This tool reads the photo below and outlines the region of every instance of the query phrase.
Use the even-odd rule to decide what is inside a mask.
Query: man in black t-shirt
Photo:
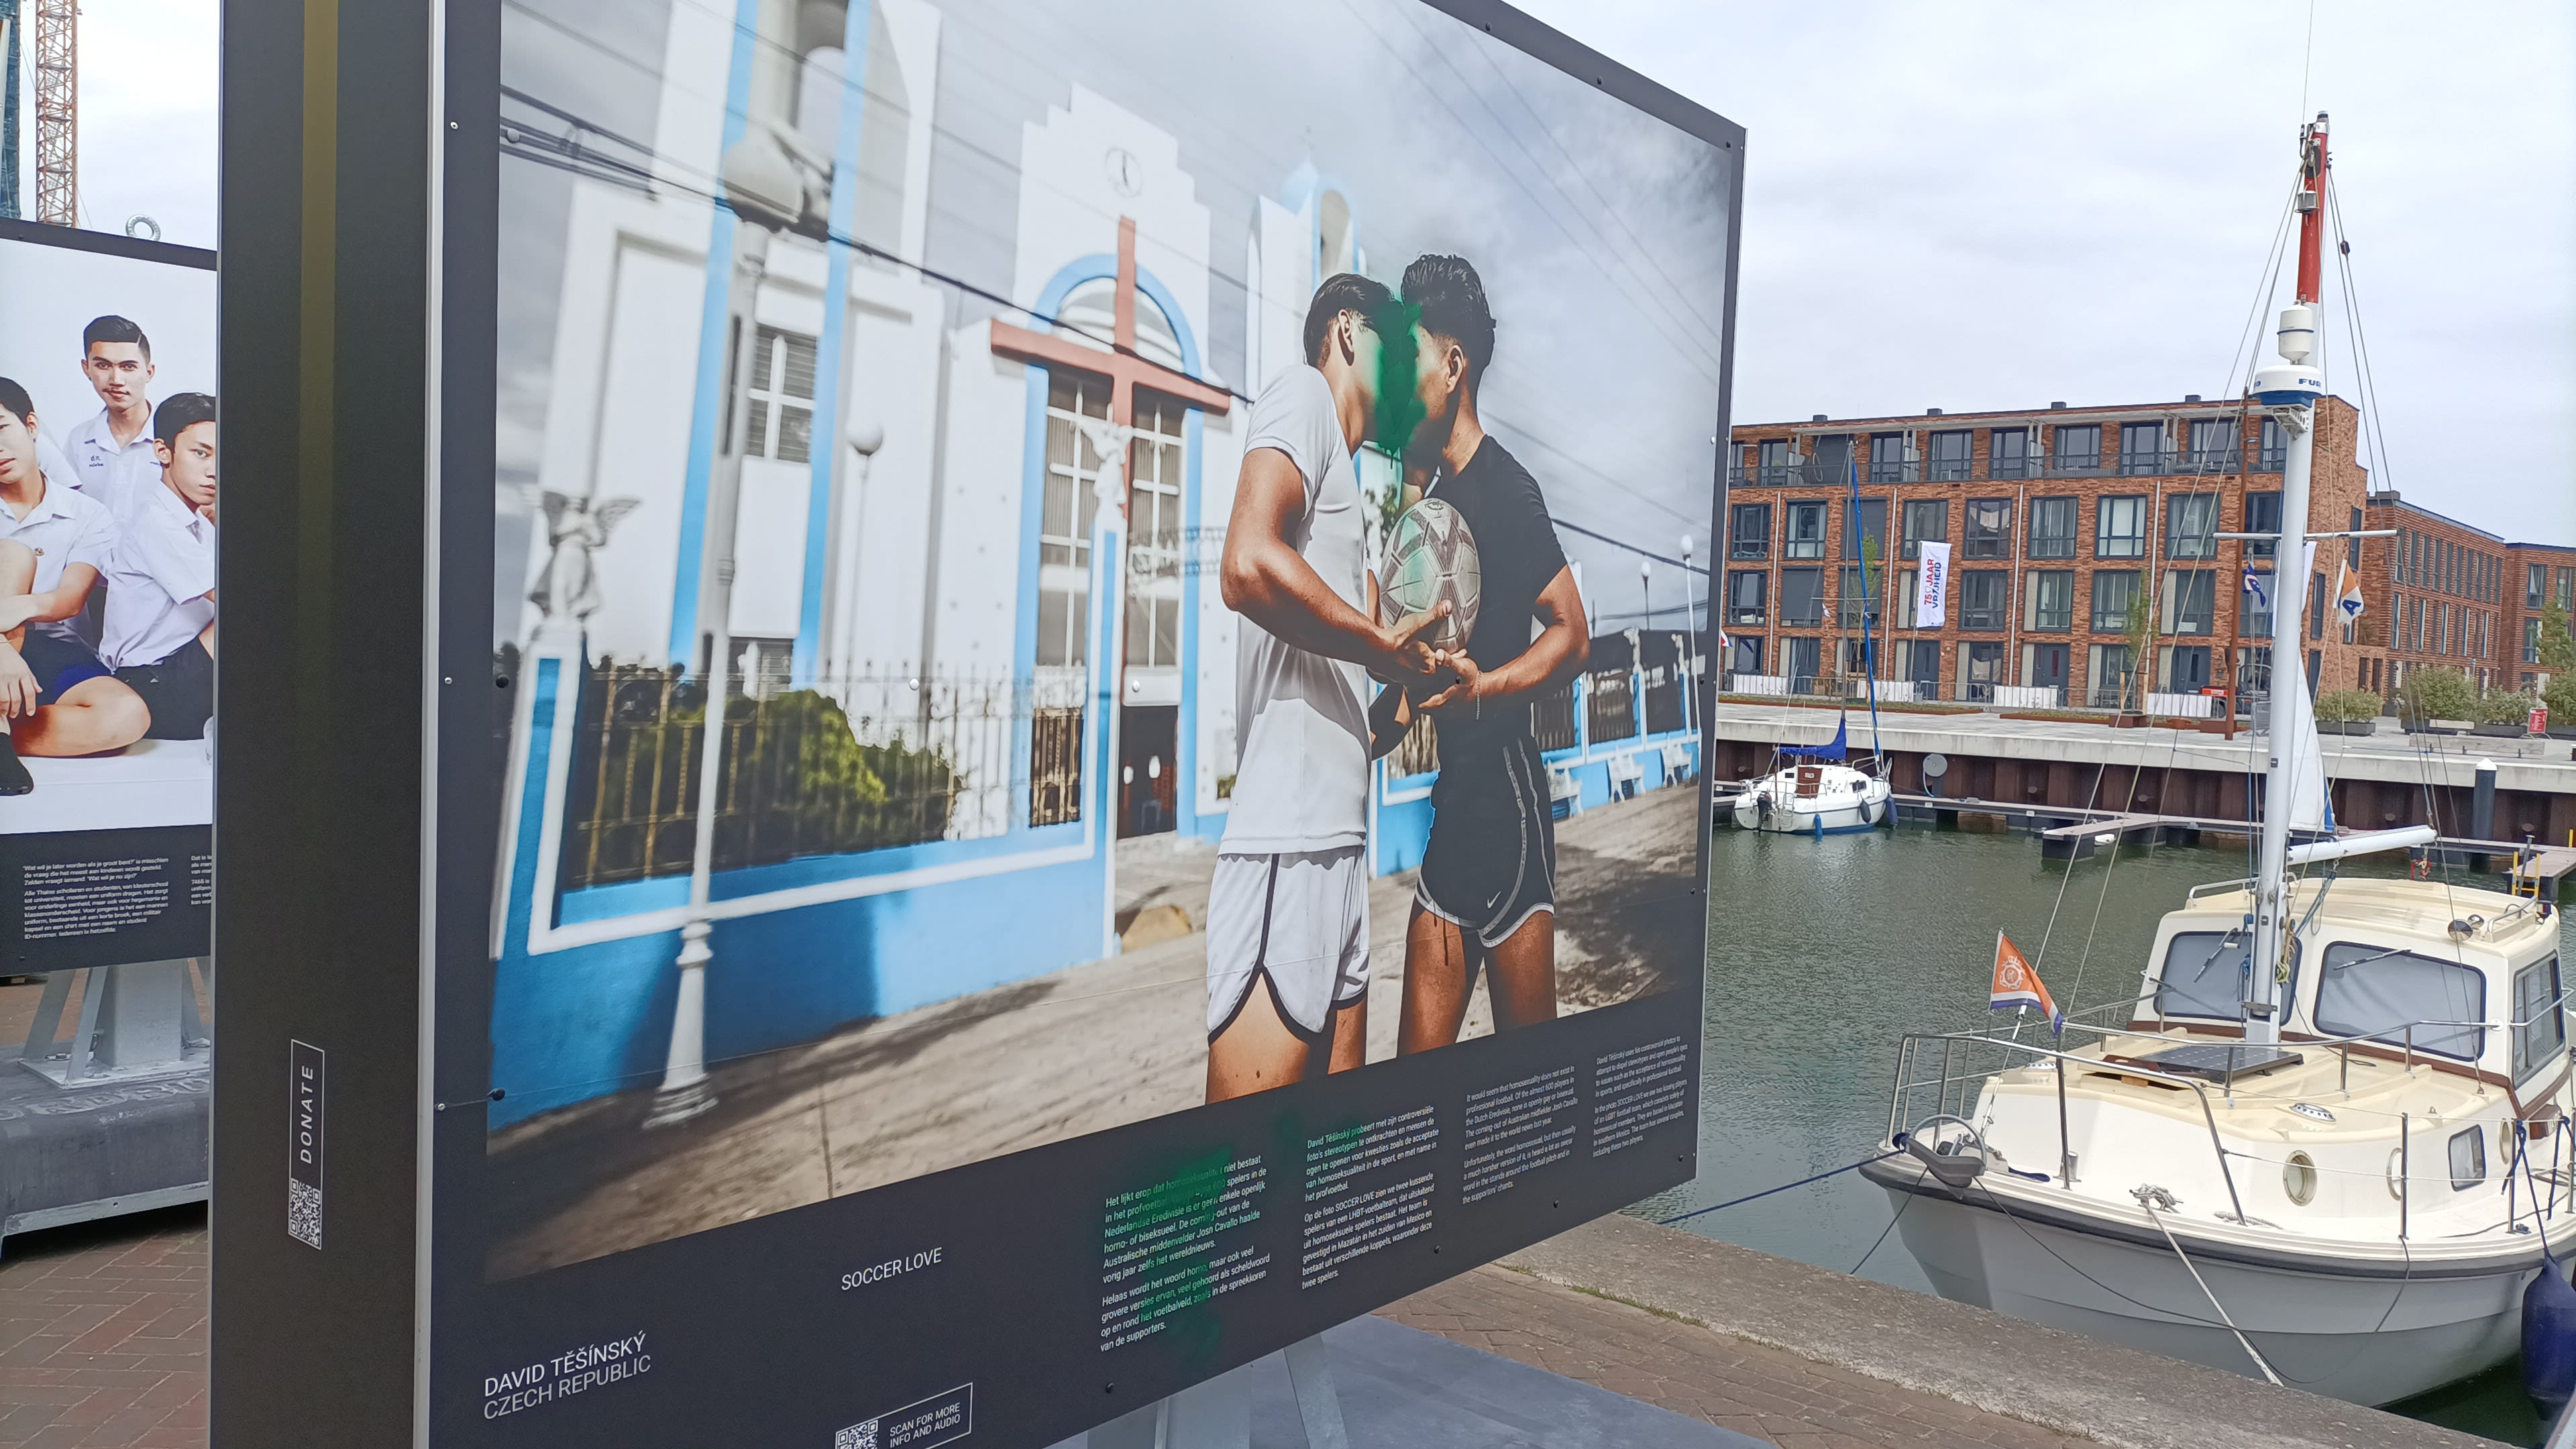
[[[1440,770],[1431,795],[1435,815],[1408,929],[1399,1052],[1418,1052],[1456,1041],[1478,970],[1486,970],[1497,1032],[1555,1017],[1553,835],[1546,770],[1530,730],[1530,702],[1568,682],[1583,667],[1590,646],[1579,597],[1536,480],[1481,426],[1475,398],[1493,353],[1494,323],[1477,273],[1464,259],[1428,254],[1407,267],[1402,300],[1418,313],[1420,421],[1405,451],[1408,484],[1459,509],[1475,541],[1482,573],[1478,621],[1465,649],[1439,655],[1458,681],[1419,703],[1438,723]]]

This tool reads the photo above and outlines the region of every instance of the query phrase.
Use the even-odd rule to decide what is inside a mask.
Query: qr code
[[[879,1419],[872,1419],[861,1423],[845,1427],[836,1432],[833,1449],[880,1449]]]
[[[323,1195],[320,1188],[289,1179],[288,1230],[291,1237],[317,1249],[321,1246]],[[874,1449],[872,1439],[868,1449]]]

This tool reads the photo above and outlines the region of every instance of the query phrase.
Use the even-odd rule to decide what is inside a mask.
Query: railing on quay
[[[1855,469],[1863,486],[1933,482],[2026,482],[2065,478],[2116,477],[2222,477],[2283,472],[2287,450],[2247,447],[2214,449],[2105,450],[2089,453],[2053,453],[2022,456],[1816,462],[1734,464],[1727,470],[1730,486],[1765,488],[1846,488]]]

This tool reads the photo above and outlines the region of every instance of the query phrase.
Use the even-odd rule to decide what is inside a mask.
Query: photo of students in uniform
[[[48,479],[37,461],[41,424],[24,386],[0,377],[0,645],[0,784],[0,796],[26,794],[36,786],[20,756],[80,756],[118,750],[142,737],[149,719],[142,700],[112,672],[71,625],[98,584],[115,544],[116,529],[108,508],[91,496]]]
[[[106,572],[107,590],[100,655],[105,663],[147,705],[149,738],[188,739],[203,737],[212,716],[215,630],[217,441],[216,402],[210,394],[189,392],[166,399],[155,412],[151,441],[160,463],[154,482],[129,498]]]
[[[83,332],[80,369],[101,403],[101,411],[67,430],[60,450],[71,471],[65,482],[105,505],[113,516],[121,516],[129,499],[161,481],[152,428],[153,408],[147,392],[155,371],[149,338],[135,322],[117,314],[94,318]]]

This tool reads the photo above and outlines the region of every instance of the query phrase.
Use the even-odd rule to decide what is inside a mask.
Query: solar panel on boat
[[[2224,1084],[2237,1077],[2257,1075],[2300,1063],[2302,1055],[2270,1044],[2195,1043],[2172,1047],[2145,1056],[2105,1058],[2113,1062],[2147,1067],[2173,1074],[2195,1076]]]

